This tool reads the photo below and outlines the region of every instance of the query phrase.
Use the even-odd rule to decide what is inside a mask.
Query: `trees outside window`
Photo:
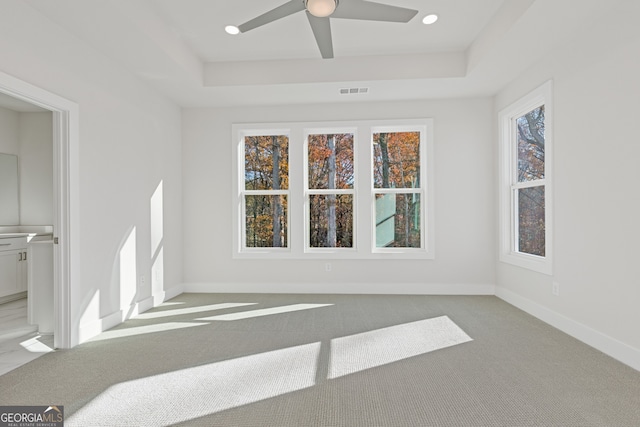
[[[544,257],[546,245],[545,236],[545,154],[545,106],[541,105],[516,119],[517,159],[517,181],[514,185],[514,189],[517,193],[517,209],[518,213],[517,232],[517,251],[524,253]]]
[[[408,120],[250,124],[233,125],[235,172],[233,180],[234,240],[234,258],[296,258],[407,259],[433,258],[433,236],[431,174],[430,142],[432,133],[432,121],[428,119]]]
[[[289,141],[287,135],[253,135],[244,137],[244,195],[243,200],[245,224],[245,248],[267,247],[278,248],[287,247],[288,219],[288,188],[289,184],[288,173],[288,149]]]
[[[501,247],[500,260],[541,272],[551,274],[551,198],[552,189],[549,174],[550,168],[551,124],[551,85],[550,81],[500,113],[501,187]]]
[[[422,246],[420,213],[421,191],[421,184],[420,173],[421,169],[420,132],[380,132],[373,134],[373,171],[375,194],[375,221],[376,247],[420,248]]]
[[[308,205],[309,248],[331,247],[330,248],[344,247],[348,248],[353,247],[353,227],[354,165],[353,134],[347,133],[332,133],[328,134],[311,134],[307,136],[307,163],[308,179],[307,192],[309,200]]]

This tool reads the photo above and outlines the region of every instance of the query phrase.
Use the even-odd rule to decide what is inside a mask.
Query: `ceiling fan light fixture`
[[[327,17],[331,15],[335,10],[338,4],[338,0],[305,0],[305,7],[308,12],[312,15],[318,17]]]

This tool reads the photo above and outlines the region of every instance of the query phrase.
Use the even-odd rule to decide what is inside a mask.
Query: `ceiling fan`
[[[416,10],[361,0],[291,0],[280,6],[242,24],[237,27],[239,31],[243,33],[298,12],[305,10],[323,59],[333,58],[333,46],[330,25],[330,18],[351,19],[407,23],[419,12]]]

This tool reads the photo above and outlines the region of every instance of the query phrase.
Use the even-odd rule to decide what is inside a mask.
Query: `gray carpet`
[[[64,405],[67,426],[282,426],[640,426],[640,373],[556,330],[494,297],[434,296],[292,295],[247,295],[183,294],[166,304],[125,323],[72,350],[50,353],[0,377],[0,405]]]

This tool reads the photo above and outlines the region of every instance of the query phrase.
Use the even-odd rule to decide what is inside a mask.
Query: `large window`
[[[307,211],[308,248],[352,248],[354,243],[354,197],[355,193],[354,158],[354,133],[321,133],[311,133],[306,135],[307,155],[306,169],[307,175],[306,201]]]
[[[510,263],[545,273],[551,274],[551,182],[549,177],[550,167],[551,123],[551,83],[547,83],[500,113],[501,175],[501,260]]]
[[[430,142],[432,132],[430,120],[404,120],[400,121],[364,121],[329,123],[282,123],[233,126],[237,171],[233,185],[236,238],[234,242],[234,256],[256,258],[432,258],[434,253],[431,190]]]
[[[394,131],[390,129],[374,129],[373,140],[373,170],[375,202],[375,238],[376,248],[421,248],[423,240],[422,234],[421,213],[421,131]]]
[[[288,167],[289,161],[288,151],[289,141],[287,135],[271,134],[258,134],[246,134],[242,139],[244,167],[244,182],[242,186],[242,192],[243,244],[244,249],[255,248],[286,248],[288,244]]]

